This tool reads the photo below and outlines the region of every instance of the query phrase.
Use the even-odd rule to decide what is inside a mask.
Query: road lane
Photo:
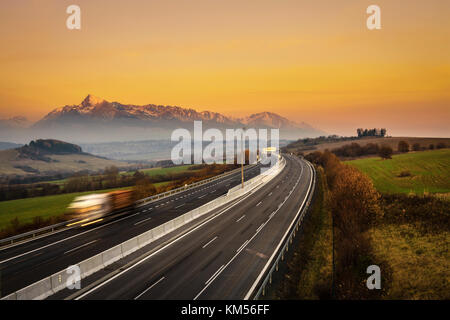
[[[0,251],[0,261],[2,288],[2,296],[6,295],[61,270],[125,241],[206,203],[227,192],[229,188],[226,184],[233,186],[240,184],[240,172],[216,181],[212,182],[184,192],[149,204],[140,208],[126,216],[100,225],[93,225],[86,228],[77,228],[26,243],[22,246],[17,246]],[[245,170],[245,178],[250,179],[260,173],[260,165]],[[91,245],[87,245],[78,250],[72,250],[95,240]],[[75,251],[68,255],[64,255],[64,253],[71,250]],[[197,198],[204,193],[206,197]],[[141,222],[147,218],[152,218],[147,221]],[[210,190],[217,190],[211,194]],[[183,206],[175,208],[182,204]]]
[[[258,190],[244,201],[185,237],[177,243],[158,253],[96,288],[81,298],[89,299],[242,299],[250,288],[297,213],[300,205],[306,196],[311,176],[311,170],[306,163],[288,156],[285,169],[264,187]],[[271,192],[276,201],[264,201]],[[154,286],[160,279],[165,279]]]

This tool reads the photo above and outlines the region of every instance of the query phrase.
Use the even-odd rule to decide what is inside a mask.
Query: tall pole
[[[244,166],[245,156],[244,152],[245,148],[244,134],[245,126],[242,130],[241,148],[241,172],[242,190],[244,187],[244,172],[243,168]]]

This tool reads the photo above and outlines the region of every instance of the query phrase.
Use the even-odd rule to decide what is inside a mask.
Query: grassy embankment
[[[368,240],[371,263],[380,264],[382,275],[382,291],[380,295],[368,296],[364,298],[403,299],[450,299],[450,255],[448,251],[450,240],[450,204],[448,198],[435,196],[436,193],[449,195],[450,190],[449,149],[412,153],[397,155],[388,161],[377,158],[355,160],[347,163],[368,175],[382,196],[378,201],[382,214],[366,229],[362,231],[362,238]],[[298,244],[294,248],[295,252],[288,264],[288,270],[281,283],[275,283],[275,290],[271,294],[271,298],[292,299],[320,299],[330,297],[331,284],[330,279],[331,233],[330,190],[325,182],[324,175],[318,174],[323,189],[318,188],[315,201],[309,214],[309,218],[304,222]],[[411,176],[399,177],[401,171],[409,171]],[[349,295],[342,298],[358,299],[365,297]],[[361,270],[361,278],[367,278],[365,270]],[[339,240],[334,240],[339,248]],[[339,273],[336,277],[339,284]]]
[[[64,214],[67,207],[73,200],[77,196],[123,189],[128,189],[132,187],[127,187],[125,188],[116,188],[112,189],[72,193],[39,197],[5,201],[0,202],[0,230],[10,227],[11,221],[17,218],[19,224],[22,225],[32,223],[36,216],[42,219],[55,219]],[[174,173],[181,173],[187,171],[191,165],[184,165],[186,166],[181,166],[166,168],[156,168],[140,170],[145,174],[151,176],[162,175]],[[166,185],[170,183],[170,181],[155,183],[154,186],[157,187]],[[126,173],[130,175],[134,173]]]
[[[14,200],[0,202],[0,229],[7,227],[13,219],[18,218],[19,224],[24,224],[31,223],[35,217],[40,217],[43,219],[49,219],[64,214],[68,205],[72,202],[75,197],[88,194],[99,193],[117,190],[130,189],[128,188],[118,188],[116,189],[112,189],[84,192],[72,193],[39,197]]]
[[[144,169],[138,170],[141,172],[151,177],[159,175],[171,174],[180,173],[184,172],[194,165],[180,165],[182,166],[177,166],[165,168],[160,167],[154,168]],[[56,184],[62,186],[69,180],[67,179],[61,179],[59,180],[52,180],[42,182],[44,183],[49,183]],[[133,172],[121,172],[118,174],[123,175],[127,175],[129,176],[134,174],[134,170]],[[168,183],[169,182],[160,182],[162,183],[155,184],[155,186],[164,185]]]
[[[379,157],[354,160],[345,162],[348,164],[354,166],[369,176],[373,181],[374,185],[379,192],[384,193],[396,193],[417,194],[440,193],[444,194],[450,192],[450,149],[443,149],[439,150],[414,152],[404,154],[394,155],[390,160],[383,160]],[[401,177],[401,176],[402,171],[411,174]]]
[[[347,162],[370,176],[378,190],[385,194],[381,201],[385,211],[384,221],[368,231],[374,249],[374,253],[377,258],[387,260],[392,270],[392,282],[385,297],[391,299],[450,299],[450,254],[448,250],[450,243],[450,232],[449,228],[450,204],[448,197],[450,190],[450,149],[420,152],[397,155],[390,160],[382,160],[375,158],[356,160]],[[447,200],[433,199],[433,194],[445,194]],[[398,177],[401,171],[409,171],[412,176]],[[403,193],[409,196],[394,195],[397,193]]]
[[[317,172],[317,186],[315,192],[315,199],[309,213],[303,222],[298,237],[295,241],[297,245],[294,252],[287,265],[287,271],[285,276],[279,283],[275,283],[275,290],[269,290],[268,298],[273,299],[325,299],[331,297],[332,256],[331,254],[332,250],[331,215],[325,203],[327,189],[323,171],[320,168]]]

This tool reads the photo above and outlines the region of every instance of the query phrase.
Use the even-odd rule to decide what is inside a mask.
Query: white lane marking
[[[206,194],[203,195],[197,198],[200,199],[206,196]]]
[[[139,214],[139,212],[122,218],[111,222],[107,224],[96,227],[80,233],[74,235],[67,238],[62,239],[58,241],[53,242],[44,246],[28,251],[10,258],[0,261],[0,264],[4,263],[29,254],[46,248],[65,241],[82,235],[87,233],[109,225]]]
[[[151,217],[137,222],[133,225],[138,225],[142,223],[151,219]]]
[[[244,218],[245,216],[245,214],[242,216],[237,220],[235,221],[238,222]]]
[[[260,233],[258,232],[264,227],[266,223],[262,223],[264,224],[261,224],[259,228],[257,229],[256,233]]]
[[[111,222],[86,231],[82,233],[71,236],[52,243],[32,250],[4,260],[0,262],[0,264],[20,257],[37,251],[73,238],[98,229],[123,220],[130,218],[134,216],[139,215],[139,212],[129,215],[117,220]],[[18,243],[11,246],[3,247],[5,248],[0,248],[0,251],[2,251],[22,244],[31,242],[32,241],[27,241],[23,243]],[[222,183],[226,181],[233,181],[234,174],[222,178],[224,178],[222,182],[216,182],[218,183]],[[48,235],[54,235],[68,230],[63,230],[57,231]],[[248,172],[252,171],[259,167],[257,166],[245,170]],[[198,190],[204,190],[208,187],[203,188]],[[45,238],[43,237],[38,237],[35,239]],[[159,207],[159,205],[156,205],[155,208]],[[197,188],[199,187],[194,187]]]
[[[209,193],[213,193],[217,191],[217,189],[214,190]]]
[[[260,205],[262,202],[261,200],[256,206],[256,207]]]
[[[164,246],[126,269],[118,273],[117,274],[96,286],[86,292],[75,298],[75,300],[80,300],[91,293],[99,289],[110,282],[127,272],[136,267],[160,252],[192,233],[223,214],[225,212],[237,205],[253,194],[254,193],[250,193],[235,203],[230,204],[218,213],[212,217],[206,220],[191,230],[187,232],[173,241]],[[259,189],[260,187],[256,187]]]
[[[197,300],[197,299],[209,286],[215,278],[217,278],[223,270],[225,270],[235,259],[250,242],[258,235],[260,230],[259,230],[250,238],[245,246],[238,252],[228,261],[224,268],[222,268],[220,272],[207,284],[205,286],[194,298],[193,300]],[[303,173],[303,167],[302,165],[302,170],[297,180],[296,185],[297,186]],[[285,199],[280,205],[277,210],[277,212],[286,201]],[[262,227],[266,225],[268,221],[262,225]],[[305,199],[303,203],[306,201],[306,196]],[[276,252],[275,250],[274,255]],[[246,299],[248,299],[247,296]]]
[[[160,279],[148,288],[145,290],[140,294],[133,299],[136,300],[138,299],[147,292],[163,280],[166,278],[164,277],[163,277]]]
[[[209,283],[215,279],[215,278],[221,271],[224,267],[224,265],[223,265],[205,282],[205,285],[209,285],[207,284]]]
[[[97,239],[98,240],[94,240],[88,243],[82,245],[78,247],[72,249],[65,252],[63,253],[66,254],[72,252],[84,247],[89,245],[99,240]]]
[[[241,252],[239,251],[243,250],[244,246],[245,247],[249,240],[246,240],[241,246],[238,250],[235,251],[237,252]]]
[[[204,248],[205,248],[219,237],[217,236],[215,236],[215,237],[203,246],[201,247]]]
[[[185,203],[184,203],[180,205],[176,207],[175,208],[175,209],[179,208],[185,205]]]
[[[310,183],[305,197],[296,215],[291,224],[284,235],[281,239],[277,247],[267,262],[265,266],[258,277],[255,281],[250,289],[244,298],[244,300],[248,300],[255,289],[257,285],[261,279],[263,275],[271,264],[275,256],[285,239],[286,239],[289,232],[294,224],[297,220],[300,213],[303,208],[312,188],[312,183],[314,174],[312,166],[308,163],[306,163],[309,168],[311,172]],[[295,187],[297,186],[303,173],[303,167],[302,165],[302,170],[298,180],[297,181]]]

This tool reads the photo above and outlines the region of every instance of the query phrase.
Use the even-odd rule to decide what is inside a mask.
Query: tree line
[[[368,129],[358,128],[357,130],[357,134],[359,138],[364,137],[385,137],[386,135],[387,130],[385,128],[377,129],[378,128]]]
[[[369,265],[381,263],[374,261],[371,244],[366,232],[383,215],[379,203],[380,195],[375,189],[371,180],[365,175],[355,168],[344,164],[332,153],[328,151],[322,152],[317,151],[306,156],[308,160],[319,166],[324,168],[326,185],[328,190],[326,201],[332,216],[333,242],[333,282],[331,296],[336,299],[367,299],[376,298],[381,294],[380,290],[367,290],[366,283],[367,276],[366,269]]]
[[[353,143],[344,145],[340,147],[332,149],[331,152],[332,153],[339,157],[346,158],[351,158],[364,156],[369,155],[378,155],[384,159],[390,159],[394,152],[393,148],[388,145],[384,145],[384,144],[380,146],[376,143],[369,143],[362,146],[355,142]],[[428,147],[422,146],[418,143],[414,143],[411,148],[410,144],[406,141],[402,140],[398,142],[397,148],[397,152],[402,153],[406,153],[412,150],[415,151],[421,151],[429,149],[429,150],[446,148],[446,144],[443,142],[438,143],[437,145],[431,144]]]
[[[119,170],[116,166],[106,167],[102,174],[76,173],[69,177],[62,184],[58,184],[49,182],[44,182],[29,184],[20,184],[16,185],[4,184],[0,185],[0,201],[28,198],[69,193],[102,190],[116,188],[130,187],[143,188],[143,184],[149,190],[141,193],[147,195],[156,192],[163,192],[181,185],[187,184],[219,174],[237,167],[237,164],[224,165],[226,164],[215,164],[211,165],[201,164],[202,165],[193,166],[187,171],[175,173],[171,172],[149,176],[138,170],[131,174],[120,174]],[[170,182],[158,188],[153,188],[149,186],[162,182]]]

